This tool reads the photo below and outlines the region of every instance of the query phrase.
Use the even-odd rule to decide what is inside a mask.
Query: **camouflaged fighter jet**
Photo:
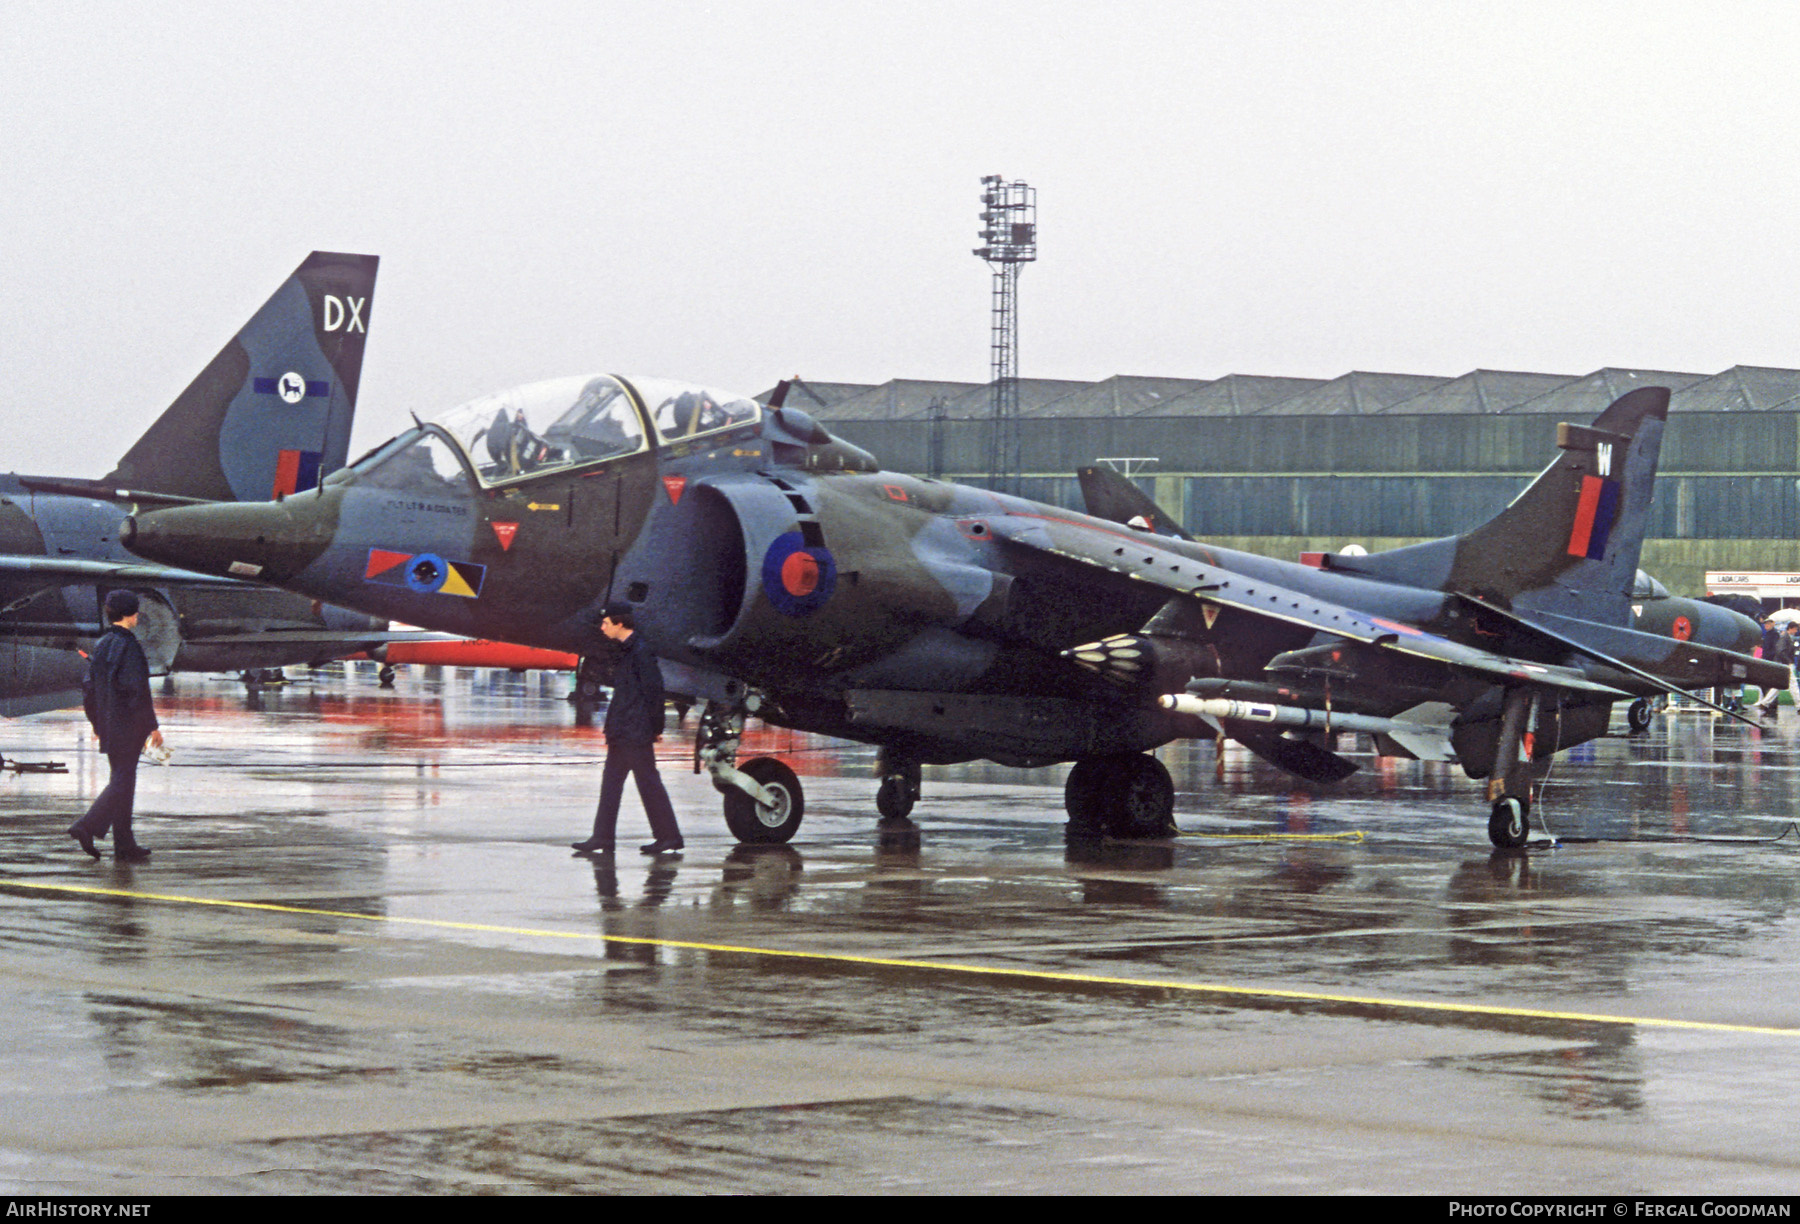
[[[673,382],[602,375],[539,383],[480,399],[406,432],[307,492],[266,504],[155,508],[126,521],[122,538],[142,556],[211,573],[248,576],[413,624],[594,656],[602,650],[599,615],[609,602],[632,604],[673,690],[705,701],[695,752],[723,795],[727,825],[744,842],[786,842],[804,815],[800,781],[774,758],[735,761],[744,716],[880,746],[879,812],[903,822],[919,793],[919,765],[984,758],[1019,767],[1074,761],[1065,789],[1071,835],[1161,836],[1172,830],[1173,784],[1150,750],[1180,737],[1230,736],[1296,775],[1329,781],[1357,768],[1333,750],[1337,731],[1371,732],[1381,752],[1458,761],[1471,776],[1489,779],[1490,837],[1502,846],[1526,841],[1532,785],[1554,753],[1603,734],[1614,700],[1675,689],[1772,680],[1774,668],[1733,652],[1632,631],[1629,602],[1669,397],[1660,387],[1627,394],[1589,426],[1560,425],[1557,458],[1500,516],[1464,535],[1371,556],[1321,556],[1310,566],[1218,549],[1023,499],[890,472],[798,410]]]
[[[79,703],[86,661],[79,651],[105,629],[101,609],[109,590],[128,587],[141,598],[137,630],[154,671],[246,671],[338,657],[380,643],[385,622],[295,595],[146,564],[123,550],[117,536],[126,507],[265,498],[312,488],[321,474],[342,466],[347,454],[377,265],[377,257],[313,252],[101,481],[0,474],[0,714],[15,716]]]

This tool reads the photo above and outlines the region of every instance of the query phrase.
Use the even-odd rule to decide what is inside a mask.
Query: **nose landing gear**
[[[788,842],[799,829],[804,813],[804,794],[798,778],[789,767],[774,757],[752,758],[740,768],[735,763],[746,714],[755,708],[756,696],[752,693],[734,704],[708,700],[699,716],[695,744],[695,772],[708,771],[714,786],[723,796],[724,815],[728,829],[740,842],[754,844],[779,844]]]

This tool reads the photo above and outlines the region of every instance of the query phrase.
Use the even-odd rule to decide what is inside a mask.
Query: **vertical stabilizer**
[[[372,255],[313,252],[118,462],[105,481],[117,486],[212,500],[260,501],[310,488],[346,461],[379,259]]]
[[[1503,512],[1458,539],[1450,588],[1521,611],[1542,611],[1618,625],[1630,624],[1630,598],[1637,572],[1670,398],[1667,388],[1647,386],[1619,398],[1589,426],[1559,424],[1557,441],[1561,454]]]
[[[1498,515],[1462,535],[1357,558],[1334,559],[1331,566],[1375,578],[1467,594],[1517,612],[1540,611],[1616,625],[1629,625],[1631,601],[1670,399],[1668,388],[1646,386],[1619,398],[1588,426],[1560,424],[1557,430],[1558,457]]]

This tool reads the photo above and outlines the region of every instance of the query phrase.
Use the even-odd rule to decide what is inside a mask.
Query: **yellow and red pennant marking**
[[[378,584],[404,587],[418,594],[446,594],[466,598],[478,598],[485,579],[485,566],[465,561],[451,561],[432,553],[411,554],[393,550],[371,549],[365,568],[364,581]]]

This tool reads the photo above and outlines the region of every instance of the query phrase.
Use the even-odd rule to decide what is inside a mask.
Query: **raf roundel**
[[[829,550],[822,546],[807,547],[801,532],[784,533],[771,544],[765,555],[762,567],[762,581],[765,593],[778,611],[791,616],[807,616],[824,605],[834,591],[837,575],[835,562]]]

